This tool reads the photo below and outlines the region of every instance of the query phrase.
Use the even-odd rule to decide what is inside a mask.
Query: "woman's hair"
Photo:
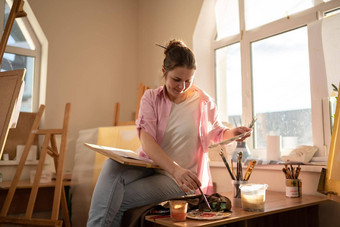
[[[165,48],[165,46],[157,45],[162,47],[166,50],[164,51],[165,57],[163,61],[163,67],[165,71],[164,76],[170,71],[174,69],[176,67],[185,67],[189,69],[196,69],[196,66],[195,57],[193,53],[182,41],[173,39],[169,42]]]

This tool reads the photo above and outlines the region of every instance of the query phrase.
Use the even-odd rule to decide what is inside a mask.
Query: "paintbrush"
[[[252,121],[249,125],[248,128],[252,129],[253,128],[255,123],[257,119],[257,117],[253,117]]]
[[[245,175],[244,180],[244,181],[248,181],[255,165],[256,164],[256,160],[252,160],[254,161],[249,162],[248,168]]]
[[[237,173],[236,180],[243,180],[242,165],[242,152],[238,152],[237,159]]]
[[[206,204],[208,207],[210,211],[212,211],[211,207],[205,195],[201,189],[202,188],[198,187],[199,190],[204,199]]]
[[[235,177],[231,170],[227,161],[222,151],[222,148],[221,151],[219,153],[225,165],[226,166],[229,173],[233,181],[234,179],[235,181]]]

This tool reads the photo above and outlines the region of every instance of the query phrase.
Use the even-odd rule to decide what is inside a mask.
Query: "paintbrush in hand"
[[[198,187],[199,190],[204,199],[207,206],[210,211],[212,211],[211,207],[205,195],[201,189],[202,188]]]

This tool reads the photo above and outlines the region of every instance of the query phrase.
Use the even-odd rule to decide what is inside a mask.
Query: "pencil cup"
[[[302,194],[302,183],[300,179],[286,179],[286,197],[300,197]]]
[[[241,198],[241,194],[240,185],[246,184],[247,182],[248,181],[244,181],[232,180],[232,190],[233,198]]]
[[[186,201],[182,200],[173,200],[171,201],[170,202],[170,215],[173,221],[185,221],[186,219],[188,204]]]

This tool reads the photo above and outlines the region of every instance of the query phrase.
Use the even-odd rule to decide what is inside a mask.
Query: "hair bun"
[[[164,48],[164,51],[165,57],[163,61],[163,68],[165,71],[164,75],[165,75],[176,67],[185,67],[189,69],[196,69],[195,57],[192,51],[187,47],[183,41],[175,39],[169,41],[169,43],[165,46],[156,43],[156,45],[162,48]]]
[[[186,48],[186,46],[183,41],[174,39],[172,40],[168,43],[164,52],[165,56],[171,49],[179,47],[180,48]]]

